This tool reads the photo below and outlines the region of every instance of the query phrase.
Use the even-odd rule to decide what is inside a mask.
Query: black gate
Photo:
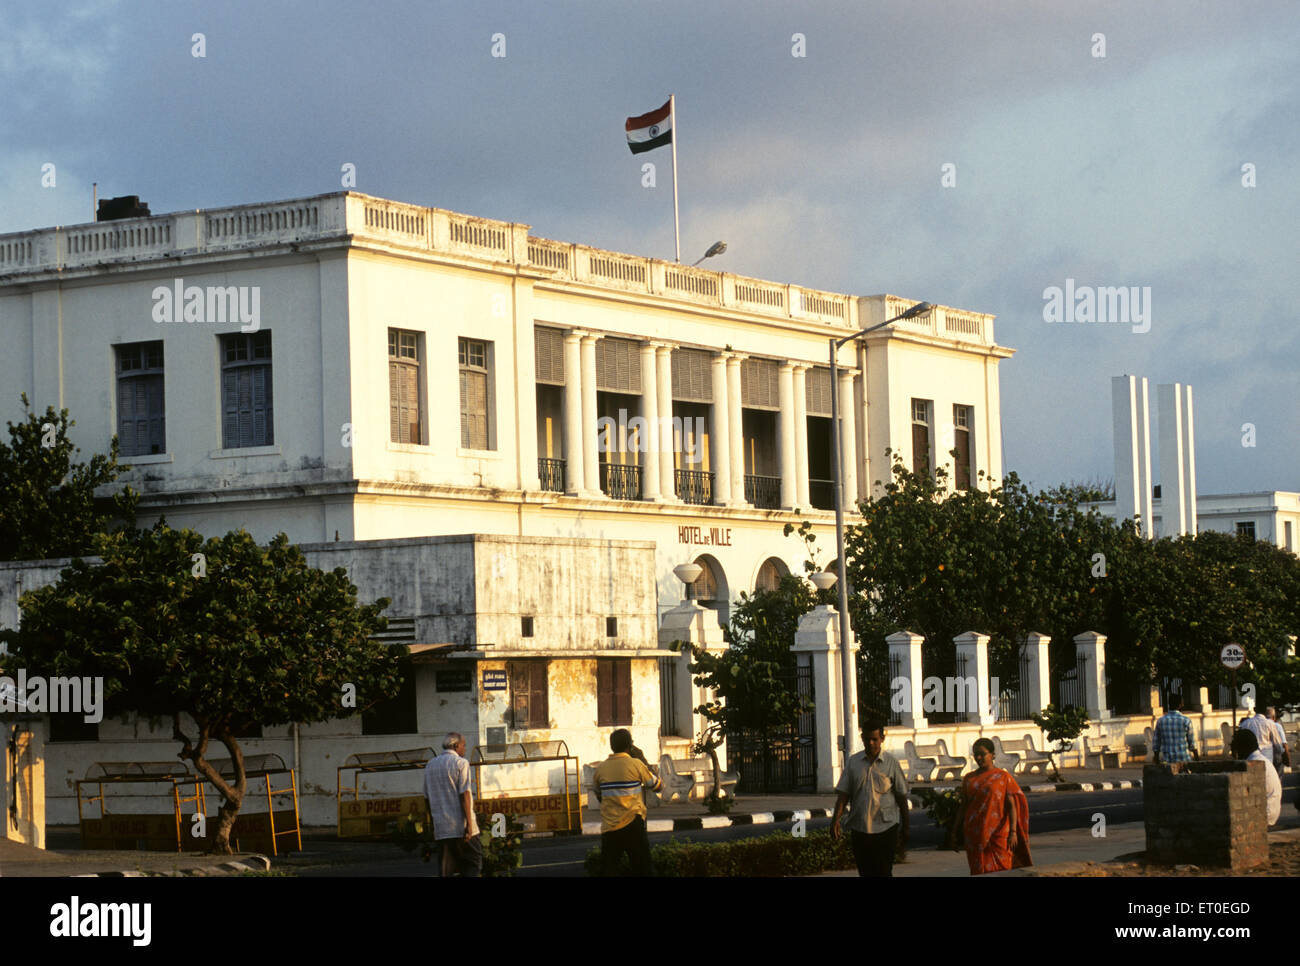
[[[728,737],[727,756],[730,770],[739,771],[738,792],[755,794],[816,791],[816,766],[815,721],[811,705],[814,699],[813,670],[810,665],[799,665],[789,677],[796,693],[809,705],[809,710],[800,714],[794,725],[764,733],[753,731],[743,731]]]

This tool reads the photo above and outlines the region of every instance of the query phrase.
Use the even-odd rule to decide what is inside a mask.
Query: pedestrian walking
[[[1012,775],[995,765],[995,750],[991,739],[981,738],[974,743],[973,753],[978,769],[963,778],[962,803],[952,828],[962,830],[971,874],[976,875],[1033,865],[1028,844],[1028,800]]]
[[[470,785],[470,765],[464,757],[466,746],[463,734],[452,732],[444,737],[442,753],[431,759],[425,767],[425,793],[429,803],[436,843],[439,848],[440,876],[447,877],[458,875],[477,878],[482,873],[482,849]]]
[[[1274,733],[1273,750],[1274,764],[1280,775],[1283,768],[1290,765],[1289,751],[1284,728],[1279,720],[1276,708],[1271,706],[1266,709],[1266,715],[1272,724]]]
[[[861,724],[864,750],[850,757],[836,787],[837,796],[830,833],[837,842],[841,836],[841,817],[846,805],[851,806],[847,827],[860,877],[892,877],[892,867],[896,857],[900,861],[905,859],[908,831],[907,782],[897,760],[883,749],[885,731],[882,721],[869,719]]]
[[[1181,713],[1183,703],[1181,694],[1175,694],[1170,697],[1169,708],[1156,724],[1153,740],[1154,761],[1157,763],[1180,764],[1199,758],[1195,745],[1194,731],[1190,719]]]
[[[626,729],[617,729],[611,734],[610,743],[612,754],[596,768],[593,780],[594,791],[601,806],[601,875],[606,876],[616,875],[623,853],[629,856],[632,876],[649,876],[653,874],[646,822],[646,810],[642,790],[647,787],[657,792],[663,787],[661,780],[651,772],[643,754],[635,746],[630,732]]]
[[[1272,763],[1274,756],[1274,751],[1273,747],[1275,738],[1274,726],[1267,716],[1256,708],[1254,697],[1248,695],[1242,698],[1242,704],[1247,713],[1238,726],[1250,732],[1255,736],[1260,754]]]

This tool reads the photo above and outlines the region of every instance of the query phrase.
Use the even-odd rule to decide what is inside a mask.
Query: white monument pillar
[[[1112,405],[1117,513],[1118,520],[1139,519],[1143,535],[1154,539],[1150,441],[1148,385],[1146,378],[1124,375],[1112,377]]]
[[[886,637],[891,666],[897,657],[898,669],[890,684],[892,709],[894,695],[901,694],[906,696],[902,712],[902,727],[917,730],[925,729],[927,725],[923,705],[922,648],[923,636],[906,631],[899,631]]]
[[[841,735],[843,719],[843,697],[838,612],[828,605],[819,605],[800,618],[792,652],[808,655],[813,671],[815,702],[814,709],[818,792],[828,792],[833,790],[847,758],[861,748],[861,741],[853,735],[845,736],[841,751]],[[857,646],[850,633],[850,666],[856,668]],[[850,698],[856,703],[856,679],[851,684]]]
[[[787,362],[780,365],[778,377],[779,430],[778,437],[781,479],[780,502],[782,509],[793,509],[799,506],[797,494],[794,394],[794,365]]]
[[[1076,648],[1076,657],[1087,662],[1084,680],[1084,689],[1086,710],[1090,720],[1094,722],[1107,719],[1112,715],[1107,706],[1105,668],[1105,635],[1089,631],[1078,635],[1073,638]]]
[[[1049,650],[1050,636],[1035,632],[1031,632],[1022,643],[1022,653],[1027,659],[1025,679],[1021,680],[1020,687],[1028,698],[1029,714],[1039,713],[1051,702],[1050,685]]]
[[[968,631],[954,638],[958,669],[965,668],[964,676],[958,673],[957,687],[958,709],[964,711],[966,722],[987,726],[994,724],[993,706],[990,697],[991,680],[989,671],[988,652],[989,635]],[[973,678],[974,682],[973,694],[968,682]]]

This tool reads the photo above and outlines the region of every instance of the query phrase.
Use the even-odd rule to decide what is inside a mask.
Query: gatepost
[[[994,724],[990,691],[991,685],[988,662],[988,649],[989,635],[968,631],[954,638],[958,669],[965,668],[964,674],[958,673],[957,694],[961,699],[967,722],[987,726]],[[973,676],[975,685],[973,696],[966,683]],[[975,708],[969,708],[969,697],[974,697]]]
[[[838,612],[830,605],[819,605],[803,616],[798,625],[792,650],[797,655],[806,655],[812,667],[815,701],[814,711],[817,772],[817,791],[832,792],[842,770],[842,754],[840,744],[843,717],[842,702],[843,689],[842,685]],[[856,668],[857,645],[850,631],[850,666]],[[851,749],[855,743],[850,739],[847,744]]]
[[[1030,632],[1022,643],[1022,653],[1026,661],[1026,670],[1025,679],[1020,682],[1020,687],[1028,695],[1028,714],[1041,713],[1051,701],[1050,688],[1049,648],[1051,637],[1037,632]]]
[[[901,714],[902,727],[919,731],[929,727],[923,711],[922,645],[924,638],[920,635],[905,631],[900,631],[886,637],[891,667],[898,657],[898,678],[904,679],[907,690],[907,701]],[[891,705],[895,692],[894,681],[890,681]]]
[[[726,649],[725,636],[716,612],[692,600],[684,600],[662,616],[658,636],[660,646],[666,648],[676,641],[684,642],[673,668],[674,679],[675,717],[678,723],[689,722],[691,741],[697,740],[708,725],[707,719],[695,713],[695,708],[709,700],[706,689],[694,684],[690,666],[692,660],[691,647],[696,647],[711,653],[717,653]],[[726,763],[725,743],[717,749],[720,763]]]
[[[1076,659],[1087,662],[1084,680],[1086,710],[1090,721],[1095,722],[1108,719],[1112,716],[1107,706],[1105,671],[1105,648],[1106,636],[1090,630],[1073,637],[1076,648]]]

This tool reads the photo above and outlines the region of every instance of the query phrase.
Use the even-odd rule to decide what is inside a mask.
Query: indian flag
[[[634,154],[648,151],[672,143],[672,117],[671,99],[660,108],[639,116],[627,118],[625,126],[629,148]]]

